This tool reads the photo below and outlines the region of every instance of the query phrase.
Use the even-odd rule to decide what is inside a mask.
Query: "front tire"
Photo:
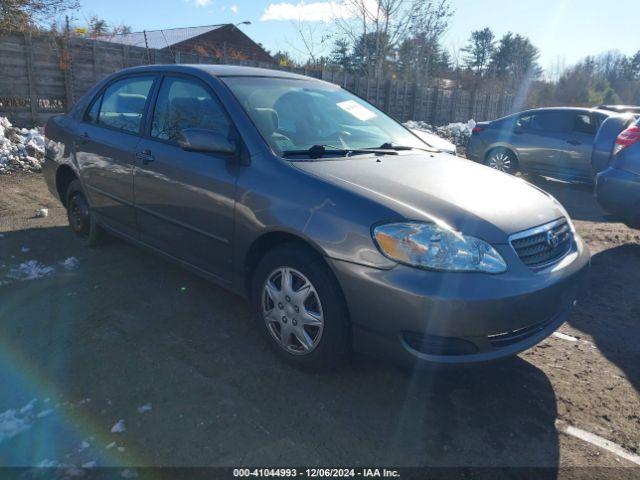
[[[488,153],[485,161],[485,165],[496,170],[514,175],[518,172],[517,159],[513,152],[505,148],[495,148]]]
[[[294,366],[313,371],[324,371],[337,368],[348,360],[351,352],[351,341],[347,310],[342,293],[331,271],[320,256],[306,248],[293,244],[289,244],[275,248],[266,254],[259,263],[253,276],[251,299],[257,322],[271,346],[281,358]]]
[[[66,204],[68,220],[72,231],[84,246],[93,247],[99,245],[103,240],[105,236],[105,232],[96,222],[95,215],[91,212],[88,201],[82,189],[80,182],[76,179],[71,182],[67,190]]]

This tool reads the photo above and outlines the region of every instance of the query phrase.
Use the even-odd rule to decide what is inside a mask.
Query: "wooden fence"
[[[254,62],[225,61],[225,59],[181,52],[174,54],[167,50],[156,50],[76,37],[67,38],[49,35],[11,34],[0,36],[0,116],[6,116],[15,125],[28,127],[43,124],[51,115],[64,112],[96,83],[104,77],[125,67],[147,64],[187,63],[206,64],[230,63],[280,69],[277,65]],[[513,100],[513,94],[505,92],[470,91],[448,87],[438,79],[422,84],[393,80],[362,77],[336,70],[284,69],[319,78],[341,85],[366,99],[400,121],[421,120],[436,125],[473,118],[479,120],[495,118],[509,113]]]

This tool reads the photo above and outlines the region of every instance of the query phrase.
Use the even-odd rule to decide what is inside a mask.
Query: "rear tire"
[[[489,167],[500,171],[514,175],[516,174],[518,170],[517,159],[514,153],[508,149],[500,147],[492,149],[487,155],[484,164]]]
[[[74,234],[81,242],[84,246],[91,247],[99,245],[104,239],[106,234],[102,228],[96,222],[95,215],[91,212],[87,198],[83,191],[78,179],[71,181],[67,190],[66,201],[67,214],[70,227]]]
[[[257,323],[270,345],[280,357],[290,364],[309,371],[325,371],[335,369],[348,361],[351,353],[351,340],[347,309],[342,293],[333,274],[321,257],[313,251],[295,244],[287,244],[275,248],[267,253],[258,264],[253,275],[251,293],[251,301]]]

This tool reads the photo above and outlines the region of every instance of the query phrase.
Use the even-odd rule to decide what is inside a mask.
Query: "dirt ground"
[[[65,213],[36,173],[0,177],[0,465],[83,464],[90,461],[103,466],[152,466],[261,465],[536,466],[563,467],[549,478],[597,477],[596,472],[616,478],[639,478],[632,462],[564,432],[569,425],[609,439],[631,454],[640,455],[640,231],[630,230],[598,209],[589,187],[532,179],[564,204],[592,250],[592,269],[576,310],[560,331],[576,340],[554,336],[512,360],[468,369],[408,371],[372,358],[357,356],[352,365],[332,374],[312,375],[288,368],[271,353],[250,319],[247,302],[165,261],[117,240],[97,249],[82,248],[67,229]],[[8,278],[10,270],[31,259],[55,268],[55,273],[42,279],[19,281]],[[3,435],[2,421],[12,409],[26,427],[15,436]],[[60,263],[70,257],[78,258],[79,267],[66,270]],[[49,207],[48,218],[36,218],[33,213],[40,207]],[[120,419],[126,429],[120,433],[110,431]]]

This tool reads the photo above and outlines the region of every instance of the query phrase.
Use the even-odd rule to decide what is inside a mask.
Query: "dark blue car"
[[[605,210],[620,217],[629,226],[633,228],[640,228],[640,119],[625,130],[617,137],[612,155],[607,169],[598,174],[596,182],[596,192],[599,203]]]

